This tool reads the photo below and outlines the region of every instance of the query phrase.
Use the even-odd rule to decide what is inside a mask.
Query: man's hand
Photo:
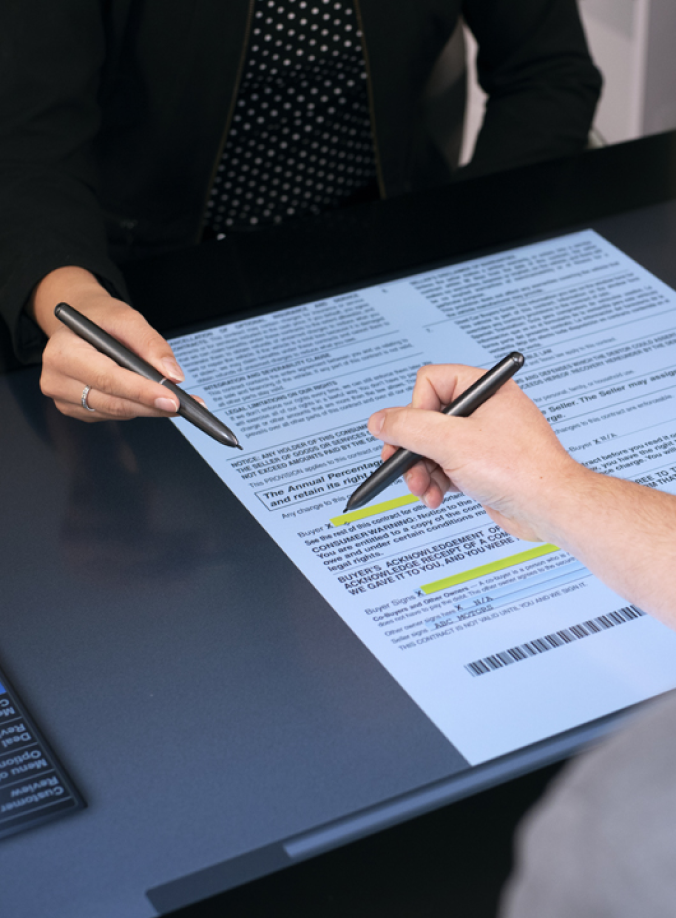
[[[370,433],[385,441],[383,460],[399,445],[429,458],[413,467],[405,476],[410,490],[430,507],[438,507],[446,490],[459,490],[478,501],[503,529],[524,540],[549,542],[571,553],[616,592],[676,629],[676,591],[673,572],[676,564],[676,496],[595,472],[577,463],[567,454],[538,408],[511,380],[468,418],[447,417],[438,410],[448,404],[483,374],[463,366],[430,366],[419,371],[411,406],[378,411],[369,421]]]
[[[28,311],[49,338],[43,357],[41,388],[44,394],[53,399],[60,412],[87,421],[131,418],[141,416],[168,416],[176,413],[179,407],[175,398],[162,386],[123,368],[78,337],[55,317],[54,308],[60,302],[68,303],[140,356],[173,382],[181,382],[184,377],[169,345],[146,321],[140,314],[125,303],[110,296],[92,274],[80,268],[64,267],[48,274],[35,289]],[[83,389],[90,387],[86,402],[93,411],[88,411],[82,404]]]
[[[404,477],[409,489],[429,507],[438,508],[446,491],[461,491],[481,503],[492,518],[507,531],[521,538],[536,542],[546,539],[552,501],[562,500],[561,483],[586,472],[565,451],[540,411],[512,380],[507,383],[468,418],[447,417],[440,409],[455,399],[482,375],[482,371],[455,365],[426,366],[419,371],[410,407],[388,409],[375,413],[369,421],[369,431],[387,444],[382,451],[383,461],[392,454],[397,445],[429,458],[415,465]]]

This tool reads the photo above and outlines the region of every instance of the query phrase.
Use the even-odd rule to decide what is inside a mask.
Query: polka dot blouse
[[[352,0],[256,0],[251,34],[233,119],[207,207],[206,225],[217,234],[272,224],[306,214],[315,214],[338,206],[375,184],[376,173],[367,92],[366,70],[359,29]]]

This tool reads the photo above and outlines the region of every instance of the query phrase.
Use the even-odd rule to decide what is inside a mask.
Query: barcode
[[[519,662],[576,641],[593,635],[633,620],[646,614],[636,606],[630,605],[620,609],[555,632],[478,660],[465,665],[465,669],[473,676],[478,676],[501,669],[514,663]]]

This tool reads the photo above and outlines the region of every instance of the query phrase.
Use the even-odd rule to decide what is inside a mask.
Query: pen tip
[[[343,513],[347,513],[349,510],[349,502],[344,509]]]
[[[241,444],[240,443],[236,443],[236,448],[237,448],[243,451],[243,448]]]

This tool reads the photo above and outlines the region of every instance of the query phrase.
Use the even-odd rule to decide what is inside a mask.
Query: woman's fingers
[[[122,368],[81,339],[57,318],[54,311],[57,303],[66,302],[152,366],[164,377],[176,383],[183,382],[184,376],[167,341],[134,308],[110,295],[93,274],[77,266],[64,266],[49,273],[36,285],[27,307],[28,312],[50,339],[43,354],[42,391],[54,400],[59,410],[68,415],[90,421],[141,416],[165,416],[176,412],[178,405],[176,398],[163,386]],[[84,388],[88,386],[87,398],[88,411],[82,402]]]
[[[43,393],[54,400],[57,407],[62,413],[88,421],[170,415],[176,413],[179,406],[176,397],[163,386],[119,366],[63,325],[54,331],[44,351],[41,384]],[[182,381],[183,375],[167,342],[134,310],[122,303],[109,297],[98,297],[84,311],[95,322],[127,346],[172,381]],[[86,402],[92,410],[88,411],[82,404],[82,394],[86,385],[90,387]]]
[[[41,387],[44,394],[54,399],[61,411],[66,404],[77,410],[67,412],[70,416],[81,417],[81,412],[88,414],[81,403],[83,388],[89,386],[88,404],[99,413],[99,419],[173,414],[179,409],[176,398],[162,386],[120,367],[69,331],[61,341],[61,334],[57,332],[49,342],[45,351]]]
[[[124,308],[107,309],[104,315],[97,319],[94,314],[89,316],[110,334],[173,382],[178,383],[184,381],[184,375],[176,360],[170,345],[145,319],[140,313],[125,304],[121,304]],[[112,301],[116,304],[120,301]]]

